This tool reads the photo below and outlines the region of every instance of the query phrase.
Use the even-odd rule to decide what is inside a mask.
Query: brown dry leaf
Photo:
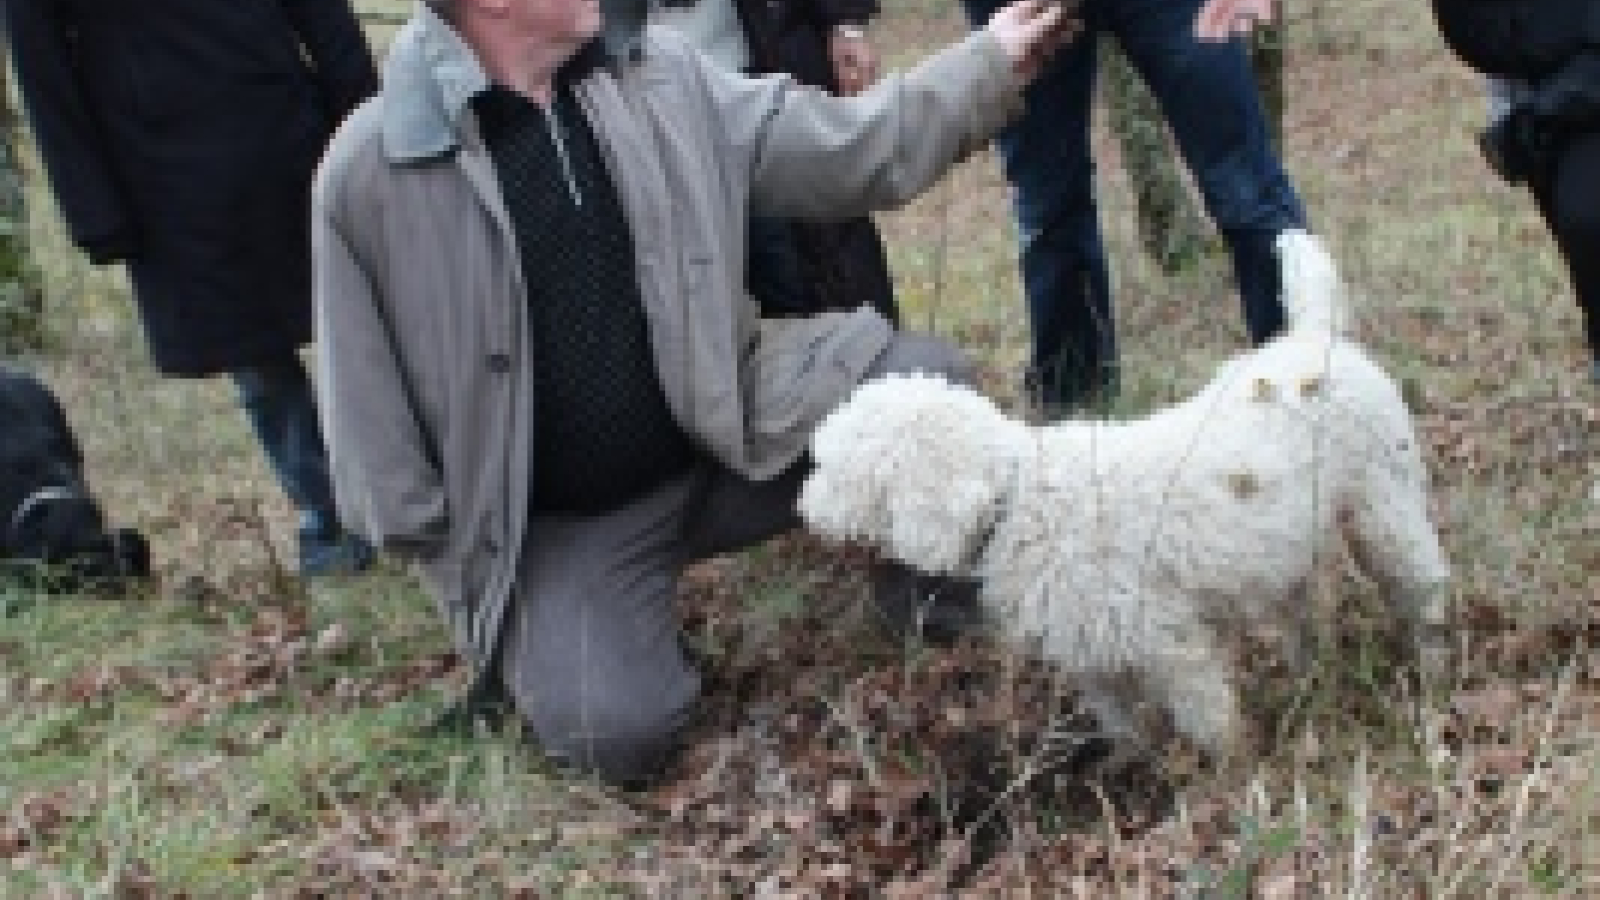
[[[109,876],[101,886],[107,895],[115,900],[174,900],[185,895],[162,890],[145,863],[141,860],[136,859],[127,863],[118,871]]]
[[[1514,723],[1526,709],[1520,692],[1515,685],[1499,683],[1477,690],[1456,693],[1451,700],[1451,707],[1462,717],[1475,724],[1484,724],[1496,727],[1503,727]]]
[[[1514,746],[1495,745],[1481,748],[1474,753],[1473,760],[1476,764],[1475,768],[1482,773],[1508,778],[1525,774],[1530,767],[1531,757],[1528,750]]]
[[[1259,876],[1255,880],[1253,896],[1259,900],[1295,900],[1301,896],[1301,878],[1294,874],[1271,874]]]
[[[0,859],[8,859],[22,853],[31,847],[31,841],[23,829],[13,826],[0,826]]]
[[[545,895],[541,889],[539,880],[532,876],[515,876],[508,880],[506,887],[508,900],[542,900]]]
[[[314,652],[321,656],[337,656],[351,647],[352,641],[347,629],[340,622],[334,622],[325,627],[316,637],[313,646]]]

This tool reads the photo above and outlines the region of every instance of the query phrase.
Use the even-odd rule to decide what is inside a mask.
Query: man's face
[[[598,34],[601,26],[600,0],[508,0],[513,27],[530,36],[553,44],[569,44],[574,47],[582,46]]]

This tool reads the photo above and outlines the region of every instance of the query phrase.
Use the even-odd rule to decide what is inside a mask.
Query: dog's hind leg
[[[1318,608],[1311,580],[1309,577],[1298,580],[1289,593],[1286,601],[1285,620],[1289,633],[1284,635],[1280,651],[1285,663],[1297,677],[1307,673],[1320,648],[1327,643],[1329,623],[1325,611]]]
[[[1224,763],[1233,758],[1243,749],[1244,726],[1232,677],[1231,667],[1218,646],[1196,638],[1188,641],[1186,645],[1155,657],[1142,675],[1149,692],[1169,711],[1176,731],[1206,751],[1214,763]]]
[[[1112,674],[1097,674],[1084,677],[1079,683],[1080,701],[1085,709],[1093,716],[1103,737],[1120,746],[1131,746],[1143,752],[1151,747],[1150,737],[1138,723],[1137,702],[1131,691],[1130,679],[1126,675]]]
[[[1346,521],[1346,536],[1359,567],[1380,585],[1392,616],[1404,627],[1423,677],[1430,680],[1444,674],[1450,649],[1450,569],[1442,547],[1427,514],[1424,497],[1419,489],[1395,484],[1390,491],[1369,493],[1365,502],[1356,506]]]
[[[1095,740],[1106,748],[1105,755],[1097,759],[1095,766],[1103,775],[1126,771],[1131,764],[1151,761],[1160,745],[1158,739],[1165,737],[1166,728],[1162,720],[1164,710],[1150,708],[1156,698],[1150,696],[1134,672],[1083,674],[1077,681],[1079,705],[1093,717],[1098,728]]]

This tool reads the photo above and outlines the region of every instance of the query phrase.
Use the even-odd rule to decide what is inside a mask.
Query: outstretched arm
[[[826,219],[858,215],[903,204],[927,188],[953,164],[984,144],[1021,106],[1021,87],[1039,71],[1048,55],[1076,29],[1063,4],[1041,0],[1021,0],[999,10],[985,29],[933,56],[909,72],[892,75],[859,96],[840,98],[797,88],[784,79],[746,79],[713,71],[704,74],[727,134],[750,153],[752,201],[767,214]]]

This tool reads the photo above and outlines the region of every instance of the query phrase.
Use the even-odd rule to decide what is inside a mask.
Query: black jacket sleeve
[[[337,121],[377,89],[378,78],[374,60],[356,15],[348,0],[280,0],[317,72],[317,77],[330,113]]]
[[[1487,74],[1537,80],[1545,78],[1587,46],[1600,48],[1600,0],[1432,0],[1436,21],[1446,43],[1468,66]]]
[[[1528,102],[1530,113],[1547,126],[1558,131],[1576,128],[1588,128],[1600,124],[1600,48],[1579,53],[1553,75],[1537,83],[1533,95]]]
[[[4,19],[20,93],[58,205],[73,241],[101,263],[131,256],[137,240],[135,220],[115,172],[99,120],[82,87],[78,71],[74,65],[73,27],[62,5],[50,0],[3,0]]]

